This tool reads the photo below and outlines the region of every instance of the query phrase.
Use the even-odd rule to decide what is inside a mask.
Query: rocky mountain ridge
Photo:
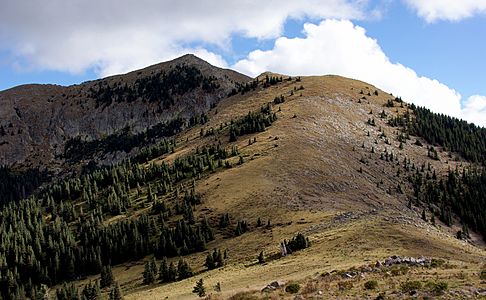
[[[67,141],[76,137],[86,141],[101,139],[127,128],[131,134],[136,134],[157,124],[168,122],[177,117],[187,119],[198,114],[205,113],[220,100],[225,97],[234,89],[236,84],[246,82],[249,78],[236,72],[215,67],[192,55],[185,55],[175,60],[155,65],[136,71],[70,86],[28,84],[0,92],[0,165],[22,165],[29,168],[64,163],[63,155]]]

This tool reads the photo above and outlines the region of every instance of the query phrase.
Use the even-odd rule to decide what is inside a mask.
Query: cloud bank
[[[349,21],[380,15],[380,7],[370,10],[370,0],[248,0],[244,1],[216,0],[197,1],[193,0],[47,0],[43,1],[28,0],[0,1],[0,52],[9,56],[10,67],[26,70],[54,70],[63,72],[80,73],[93,68],[99,77],[126,72],[188,53],[193,53],[217,66],[228,67],[222,55],[232,55],[231,39],[235,34],[250,38],[263,39],[276,39],[274,47],[271,51],[253,50],[247,58],[236,63],[233,67],[247,74],[255,75],[267,70],[295,75],[319,75],[333,73],[366,81],[416,104],[428,107],[435,111],[466,119],[481,125],[486,125],[486,97],[476,95],[464,100],[459,93],[436,80],[420,76],[413,70],[398,63],[391,62],[375,40],[367,36],[365,30]],[[428,22],[440,20],[458,20],[486,12],[486,0],[402,0]],[[307,23],[304,28],[305,38],[281,38],[284,24],[288,19],[313,20],[326,20],[317,25]]]
[[[416,11],[418,15],[430,23],[441,20],[454,21],[459,21],[463,19],[471,17],[478,14],[486,14],[486,0],[404,0],[410,7]]]
[[[214,64],[221,66],[226,65],[220,55],[186,45],[205,43],[218,46],[222,49],[231,47],[230,38],[232,34],[261,39],[278,37],[283,29],[283,25],[288,18],[339,18],[354,19],[361,18],[367,1],[359,0],[265,0],[232,1],[222,0],[190,1],[166,0],[103,0],[99,1],[87,0],[47,0],[43,1],[26,0],[0,1],[0,50],[11,52],[14,57],[14,64],[21,68],[45,69],[78,73],[92,67],[102,76],[124,72],[176,57],[189,52],[194,53]]]
[[[256,50],[251,52],[247,58],[236,63],[233,67],[241,72],[252,75],[257,75],[267,70],[292,75],[310,75],[335,74],[358,79],[371,83],[384,90],[400,96],[406,101],[427,107],[436,112],[447,114],[486,126],[486,97],[478,96],[471,97],[461,103],[461,94],[436,80],[417,75],[415,71],[400,64],[391,62],[381,48],[376,40],[367,36],[364,28],[354,25],[351,21],[339,20],[325,20],[316,25],[308,23],[304,25],[305,38],[296,38],[290,39],[283,37],[276,39],[273,49],[266,51]]]

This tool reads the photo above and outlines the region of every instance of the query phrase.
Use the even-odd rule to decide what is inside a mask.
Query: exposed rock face
[[[234,71],[217,68],[192,55],[186,55],[175,60],[151,66],[141,70],[67,87],[54,85],[24,85],[0,92],[0,165],[9,165],[18,164],[28,166],[52,165],[62,162],[65,142],[74,137],[80,137],[84,140],[98,139],[129,127],[132,133],[137,133],[156,124],[179,117],[186,118],[208,111],[210,107],[226,96],[235,87],[235,83],[247,82],[249,78]],[[165,94],[159,91],[160,87],[152,83],[159,83],[166,79],[165,75],[181,66],[188,66],[193,74],[184,73],[180,76],[167,79],[165,85]],[[177,81],[178,77],[187,78],[186,86]],[[192,85],[194,77],[202,82]],[[167,94],[171,99],[168,105]]]

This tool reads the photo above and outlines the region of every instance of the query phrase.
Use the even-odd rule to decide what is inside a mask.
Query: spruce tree
[[[85,285],[81,293],[81,296],[82,300],[100,300],[101,298],[100,286],[99,286],[98,282],[93,283],[91,282],[90,282],[86,285]]]
[[[158,279],[163,282],[167,282],[171,281],[168,279],[170,278],[169,273],[169,268],[166,257],[163,257],[162,261],[160,265],[159,272],[159,277]]]
[[[173,262],[172,261],[169,265],[168,274],[168,282],[173,282],[177,280],[178,273],[176,268]]]
[[[426,214],[425,207],[422,212],[422,216],[421,216],[424,221],[428,221],[427,220]]]
[[[261,264],[265,263],[264,255],[263,251],[261,251],[258,257],[258,261],[260,265]]]
[[[102,267],[100,277],[100,287],[103,288],[110,286],[114,281],[114,276],[113,278],[112,270],[110,265],[106,265]]]
[[[116,282],[114,287],[111,290],[109,296],[109,300],[123,300],[123,297],[120,286],[119,286],[118,282]]]
[[[143,283],[146,284],[151,284],[155,282],[157,273],[157,269],[156,265],[155,260],[153,257],[152,259],[146,262],[144,267],[143,278]]]
[[[206,259],[204,266],[205,265],[206,268],[207,267],[208,270],[212,270],[212,269],[216,268],[216,265],[213,258],[213,254],[212,256],[210,253],[208,253]]]
[[[186,261],[181,258],[178,263],[177,269],[178,279],[178,280],[182,280],[193,276],[193,273],[190,267]]]
[[[216,267],[220,267],[224,266],[224,261],[223,256],[220,249],[214,250],[213,253],[213,258],[214,262],[216,265]]]
[[[196,294],[200,297],[202,297],[206,296],[206,293],[202,277],[201,279],[197,281],[195,286],[194,287],[192,292]]]

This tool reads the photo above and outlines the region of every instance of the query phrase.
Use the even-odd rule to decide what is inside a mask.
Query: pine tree
[[[100,277],[100,287],[103,288],[110,286],[114,281],[114,276],[113,278],[112,270],[110,265],[106,265],[102,267]]]
[[[260,251],[260,254],[258,256],[258,263],[261,264],[265,263],[265,256],[263,255],[263,251]]]
[[[157,271],[156,263],[154,258],[152,258],[152,259],[146,262],[145,265],[143,275],[143,283],[146,284],[150,284],[154,283],[156,279]]]
[[[261,264],[265,263],[264,255],[263,251],[261,251],[258,257],[258,261],[260,265]]]
[[[109,300],[123,300],[123,297],[120,286],[119,286],[118,282],[116,282],[114,287],[111,290],[109,296]]]
[[[227,213],[225,214],[224,214],[220,216],[219,225],[220,228],[224,228],[228,226],[230,223],[229,215]]]
[[[181,258],[178,263],[177,269],[178,279],[178,280],[182,280],[193,276],[193,273],[190,267],[186,261]]]
[[[208,252],[204,266],[207,267],[208,270],[212,270],[212,269],[216,268],[216,265],[212,255],[209,253]]]
[[[195,286],[194,287],[192,292],[196,294],[200,297],[204,297],[206,294],[206,293],[202,277],[201,279],[197,281]]]
[[[167,259],[166,257],[163,257],[162,261],[159,268],[159,277],[158,279],[163,282],[167,282],[171,281],[168,279],[170,278],[169,273],[169,268],[168,264]]]
[[[74,284],[66,285],[65,283],[61,288],[56,290],[56,294],[57,300],[78,300],[80,299],[78,290]],[[25,298],[23,297],[18,297],[21,295],[17,295],[9,298],[16,299]]]
[[[85,285],[81,293],[81,296],[82,300],[97,300],[101,299],[101,296],[100,287],[97,281],[94,283],[90,282],[86,285]]]
[[[426,212],[425,211],[425,207],[422,212],[422,219],[425,221],[427,221]]]
[[[176,268],[173,262],[172,261],[169,265],[168,274],[168,282],[173,282],[177,280],[177,277],[178,273]]]
[[[224,266],[224,261],[223,256],[220,249],[214,250],[213,253],[213,261],[215,262],[216,266],[216,267],[220,267]]]

